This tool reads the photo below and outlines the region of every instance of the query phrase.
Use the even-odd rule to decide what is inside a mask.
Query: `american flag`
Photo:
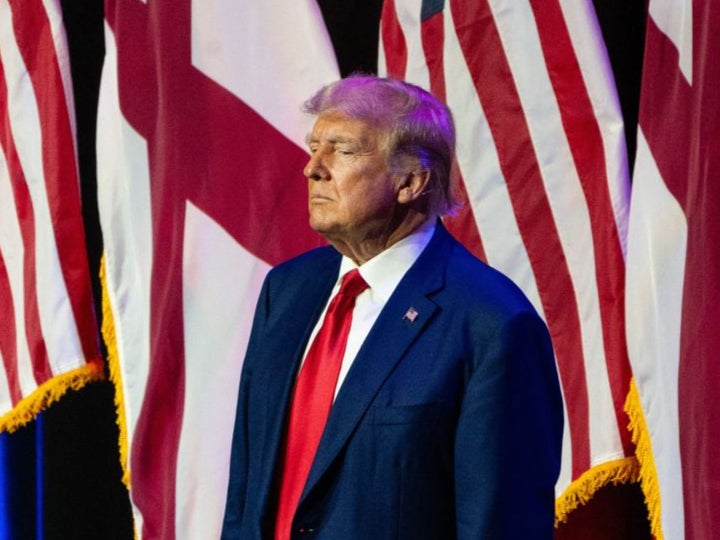
[[[658,539],[707,539],[720,537],[720,399],[720,301],[720,167],[720,5],[710,0],[667,2],[653,1],[649,3],[641,94],[637,158],[634,171],[629,234],[627,277],[627,310],[629,351],[635,380],[628,404],[637,441],[643,488],[649,506],[652,534]]]
[[[445,100],[454,112],[458,134],[457,171],[466,205],[449,223],[452,232],[480,257],[512,278],[525,292],[550,327],[565,401],[565,432],[561,473],[556,489],[558,495],[556,512],[559,522],[606,483],[636,480],[638,468],[623,406],[631,380],[624,325],[624,254],[629,192],[629,179],[622,121],[609,63],[591,1],[532,0],[525,2],[501,0],[385,0],[381,23],[380,71],[421,85]]]
[[[28,421],[67,390],[103,377],[85,245],[75,143],[74,110],[68,51],[59,0],[0,0],[0,431],[13,430]]]
[[[269,267],[322,242],[307,226],[304,139],[310,122],[301,111],[301,103],[318,88],[340,76],[319,8],[313,0],[269,0],[261,2],[158,0],[146,3],[130,0],[105,1],[106,24],[106,56],[101,85],[98,134],[98,176],[99,208],[105,248],[105,333],[108,338],[112,371],[120,399],[123,462],[127,470],[136,529],[140,538],[218,538],[223,517],[238,381],[256,298]]]

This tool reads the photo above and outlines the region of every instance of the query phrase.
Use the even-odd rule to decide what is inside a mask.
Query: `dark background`
[[[7,485],[6,505],[11,523],[6,523],[6,538],[34,538],[38,516],[46,539],[133,539],[128,493],[121,482],[113,388],[110,382],[93,383],[78,391],[72,391],[41,415],[37,421],[6,437],[3,458]],[[84,216],[97,313],[101,313],[98,275],[102,244],[96,205],[95,168],[95,120],[100,76],[104,54],[102,1],[97,0],[62,0],[62,6],[69,42],[77,119],[77,133]],[[629,158],[633,165],[646,6],[644,0],[594,0],[595,6],[609,53],[625,120]],[[572,513],[568,522],[557,529],[557,539],[597,539],[640,540],[650,537],[641,492],[636,484],[602,488],[588,504]],[[382,0],[319,0],[343,76],[355,71],[374,72],[376,68],[378,29]]]

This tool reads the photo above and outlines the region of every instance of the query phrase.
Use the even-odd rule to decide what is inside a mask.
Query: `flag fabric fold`
[[[627,402],[641,467],[641,483],[649,509],[653,537],[690,540],[720,537],[720,447],[717,436],[720,419],[720,362],[716,361],[720,343],[720,305],[718,301],[720,279],[720,190],[716,179],[720,161],[720,66],[716,59],[720,51],[720,18],[717,3],[707,0],[671,2],[655,1],[649,2],[640,103],[637,158],[634,169],[629,230],[627,276],[627,330],[634,385]]]
[[[103,377],[83,225],[75,136],[75,116],[67,44],[59,2],[51,0],[1,0],[0,8],[0,431],[12,431],[24,424],[67,391]]]
[[[303,144],[309,121],[301,111],[301,103],[322,85],[340,77],[320,10],[313,0],[252,2],[211,1],[201,2],[107,0],[105,4],[106,58],[101,82],[98,134],[98,200],[104,243],[104,333],[110,354],[111,373],[117,389],[122,458],[131,497],[138,538],[217,538],[220,533],[225,501],[230,448],[239,375],[257,294],[270,266],[322,242],[307,226],[303,167],[308,157]]]
[[[456,169],[465,206],[447,223],[454,234],[479,256],[511,277],[525,292],[550,327],[565,401],[565,430],[562,467],[557,489],[556,519],[563,522],[574,508],[590,499],[595,491],[606,484],[636,480],[638,469],[623,407],[631,380],[624,325],[624,258],[629,192],[629,178],[621,114],[607,55],[591,2],[535,1],[510,3],[502,0],[385,0],[381,21],[380,71],[423,86],[445,100],[454,112],[458,137]]]

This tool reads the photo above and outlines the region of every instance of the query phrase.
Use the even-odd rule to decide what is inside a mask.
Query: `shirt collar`
[[[373,295],[384,302],[388,300],[402,278],[418,258],[430,241],[435,231],[437,221],[433,218],[422,225],[414,232],[398,241],[382,252],[366,262],[362,266],[358,266],[353,260],[347,257],[342,257],[338,279],[338,283],[345,274],[353,269],[357,268],[363,278],[368,284]]]

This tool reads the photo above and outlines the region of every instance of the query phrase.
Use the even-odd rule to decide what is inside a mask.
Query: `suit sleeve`
[[[547,330],[541,319],[533,312],[523,312],[502,325],[488,343],[476,343],[475,368],[470,378],[463,401],[456,435],[455,456],[456,519],[458,540],[485,538],[502,539],[530,538],[537,539],[552,539],[554,526],[554,486],[559,474],[563,419],[562,402],[552,348]]]
[[[231,446],[230,469],[225,511],[221,539],[226,540],[240,538],[242,519],[246,501],[249,456],[247,411],[250,383],[252,376],[253,360],[256,356],[255,351],[261,346],[264,324],[267,319],[269,296],[269,276],[263,284],[255,312],[252,329],[242,370],[238,395],[234,428]]]

